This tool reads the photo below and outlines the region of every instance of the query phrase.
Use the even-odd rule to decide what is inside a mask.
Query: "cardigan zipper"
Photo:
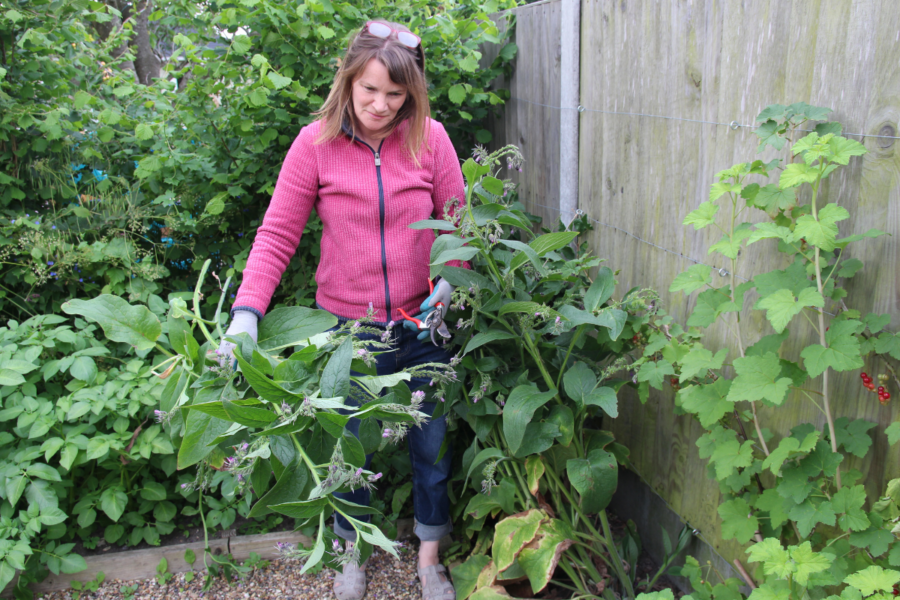
[[[392,315],[387,267],[385,235],[385,204],[383,184],[381,170],[381,166],[380,151],[383,145],[384,140],[382,140],[377,151],[373,150],[378,184],[379,198],[380,231],[381,239],[381,257],[385,289],[385,296],[387,316],[387,320],[391,321]]]

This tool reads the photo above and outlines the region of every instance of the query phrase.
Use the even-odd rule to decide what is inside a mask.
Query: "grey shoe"
[[[335,575],[334,579],[333,590],[335,595],[338,600],[361,600],[365,595],[367,586],[365,570],[368,560],[358,567],[355,563],[345,564],[342,572]]]
[[[422,600],[456,600],[456,594],[455,589],[448,576],[446,567],[440,564],[417,569],[419,578],[422,583]]]

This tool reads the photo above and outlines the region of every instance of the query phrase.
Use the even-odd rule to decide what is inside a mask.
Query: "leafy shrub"
[[[513,0],[416,1],[375,7],[315,0],[290,8],[270,0],[233,4],[187,2],[153,14],[158,39],[170,54],[162,77],[151,86],[139,85],[116,51],[129,29],[107,39],[91,29],[112,19],[113,8],[68,0],[49,5],[37,0],[23,0],[0,14],[0,39],[8,40],[0,75],[0,208],[8,219],[1,227],[0,256],[8,264],[0,294],[0,307],[17,320],[56,311],[67,298],[112,293],[146,303],[151,292],[167,298],[171,292],[189,291],[205,258],[214,258],[216,271],[240,273],[292,138],[323,103],[348,36],[370,18],[382,17],[407,23],[424,39],[434,114],[445,123],[458,148],[469,148],[474,140],[488,142],[489,134],[481,125],[489,112],[502,104],[508,92],[488,90],[491,81],[508,68],[516,47],[509,43],[489,68],[479,68],[481,45],[506,41],[486,13],[514,6]],[[313,304],[321,222],[312,218],[272,306]],[[205,306],[210,311],[219,301],[217,286],[205,284]],[[106,266],[98,256],[113,257]]]
[[[700,292],[686,330],[661,313],[643,330],[644,356],[634,364],[644,399],[650,386],[661,390],[668,379],[677,390],[677,409],[695,417],[706,431],[697,442],[700,457],[708,461],[707,474],[719,483],[722,501],[719,507],[722,537],[747,545],[748,561],[758,564],[752,598],[827,597],[890,597],[900,576],[900,539],[896,522],[900,514],[900,480],[873,482],[876,495],[867,494],[857,460],[871,456],[873,422],[834,414],[832,380],[857,374],[867,362],[880,371],[878,398],[885,405],[898,381],[889,357],[897,358],[900,336],[888,330],[890,315],[864,314],[846,306],[847,283],[864,265],[846,251],[849,245],[885,234],[877,229],[840,238],[837,223],[851,217],[837,195],[824,204],[821,192],[831,174],[867,151],[861,143],[843,137],[840,123],[820,122],[811,132],[793,141],[802,125],[826,119],[831,110],[801,103],[767,107],[759,116],[760,151],[771,146],[785,157],[741,163],[718,173],[709,198],[685,218],[685,225],[720,228],[723,238],[710,248],[731,263],[724,273],[724,285],[715,286],[710,267],[698,264],[676,277],[669,291]],[[760,265],[751,281],[738,285],[734,278],[745,247],[768,239],[784,257],[782,264]],[[733,579],[715,586],[707,570],[691,558],[682,572],[692,580],[695,599],[735,598],[741,582]],[[704,329],[725,321],[734,347],[718,349],[704,343]],[[757,340],[759,330],[748,331],[741,316],[756,291],[753,308],[773,330]],[[793,420],[796,402],[810,402],[824,417],[825,426]],[[784,345],[801,320],[811,326],[816,342]],[[875,379],[861,372],[863,394],[876,393]],[[884,430],[891,445],[900,440],[900,425],[893,423]]]
[[[174,446],[151,417],[164,386],[145,359],[135,357],[128,345],[104,345],[92,335],[96,327],[76,318],[74,326],[61,316],[39,315],[21,323],[10,320],[0,331],[0,395],[3,403],[0,412],[0,499],[0,543],[7,550],[0,562],[0,588],[10,581],[16,568],[28,571],[21,581],[40,576],[41,569],[70,573],[86,568],[83,558],[71,553],[75,541],[92,548],[102,535],[109,544],[159,543],[159,535],[172,532],[177,509],[169,499],[176,497],[174,486],[169,481],[175,470]]]

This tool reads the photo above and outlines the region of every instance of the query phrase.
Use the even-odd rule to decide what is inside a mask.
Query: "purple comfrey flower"
[[[395,325],[395,321],[391,320],[387,325],[387,328],[393,328]]]
[[[53,266],[54,264],[54,262],[52,261],[48,261],[47,264],[49,266]]]
[[[384,438],[390,438],[393,433],[392,429],[386,428],[383,433],[382,436]]]
[[[413,402],[417,402],[420,403],[424,400],[425,396],[425,392],[420,390],[413,392],[412,397]]]
[[[227,457],[224,462],[224,468],[227,470],[233,469],[236,466],[238,462],[236,458],[234,457]]]
[[[355,321],[353,325],[352,324],[352,329],[358,329],[361,325],[359,321]]]
[[[445,402],[445,398],[444,397],[440,397],[440,401],[443,402]]]
[[[557,316],[555,320],[555,324],[558,325],[560,324],[561,318],[560,316]]]
[[[168,414],[166,412],[159,410],[154,410],[155,419],[157,423],[163,423],[167,422],[168,418]]]
[[[371,475],[368,478],[369,481],[372,482],[376,481],[382,477],[382,473],[380,471],[379,473]]]

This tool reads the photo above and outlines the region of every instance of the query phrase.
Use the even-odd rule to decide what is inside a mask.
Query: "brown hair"
[[[418,155],[427,145],[430,111],[424,68],[424,51],[421,44],[414,49],[401,44],[394,32],[387,38],[380,38],[369,33],[365,25],[353,38],[336,73],[331,90],[322,108],[315,113],[324,122],[318,143],[336,139],[343,135],[342,128],[345,122],[355,136],[358,126],[352,104],[352,84],[362,73],[369,61],[374,57],[387,68],[392,83],[407,87],[407,97],[403,105],[387,128],[391,132],[405,120],[409,120],[409,126],[405,134],[404,144],[413,160],[418,164]],[[381,20],[376,20],[395,30],[410,31],[404,25]]]

